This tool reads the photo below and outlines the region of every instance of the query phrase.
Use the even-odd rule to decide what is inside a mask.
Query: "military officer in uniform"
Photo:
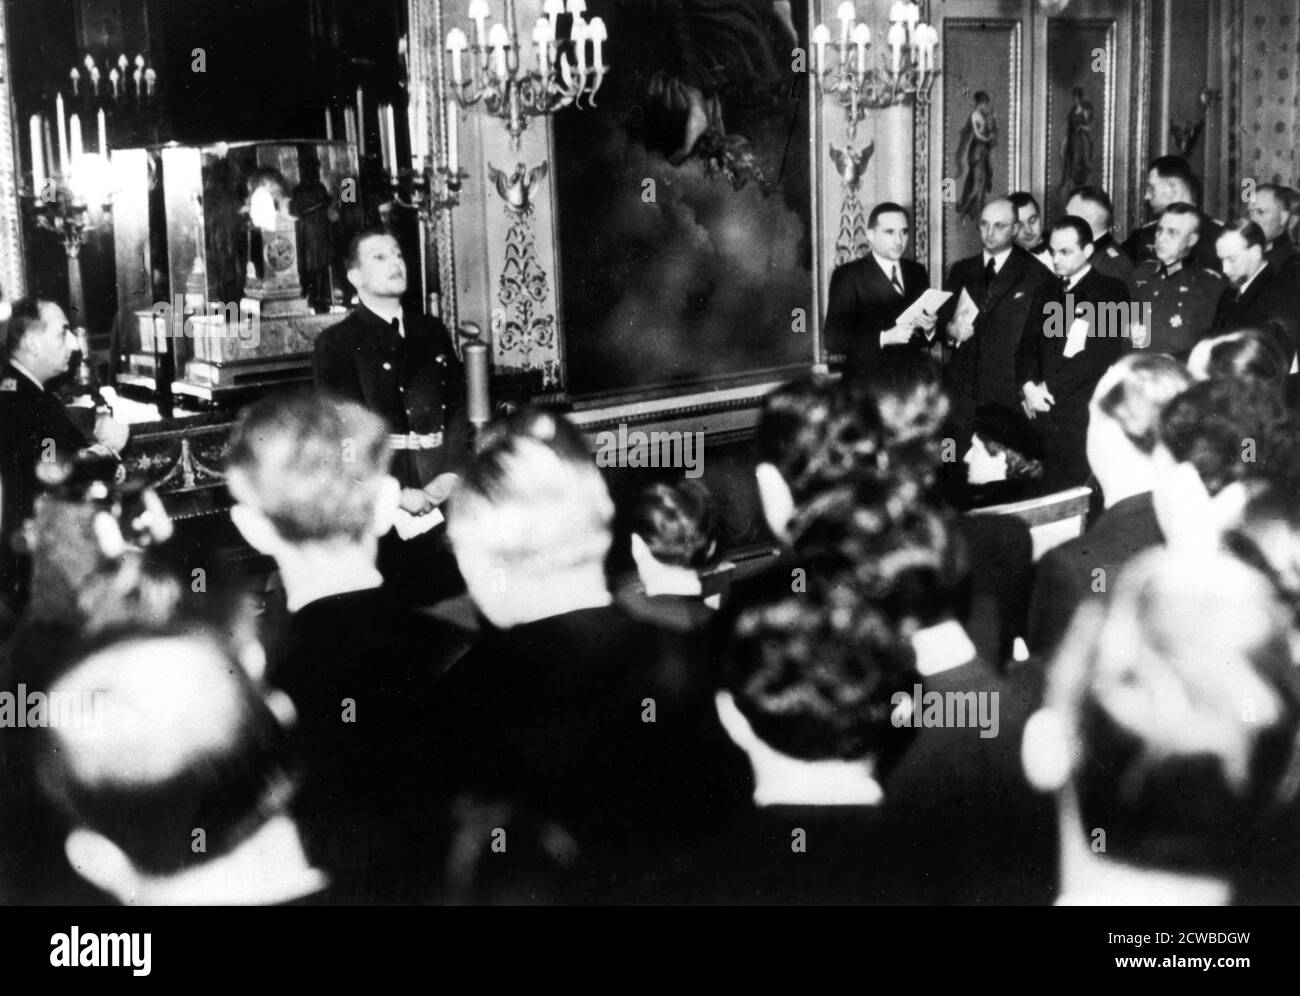
[[[315,345],[314,372],[317,389],[359,403],[387,419],[394,449],[392,472],[402,486],[400,508],[407,513],[405,539],[395,530],[381,540],[379,566],[388,584],[414,602],[426,604],[459,589],[460,583],[441,528],[422,529],[421,518],[434,515],[458,482],[458,474],[469,453],[469,433],[464,404],[464,383],[461,367],[446,328],[438,319],[403,309],[401,300],[407,286],[407,270],[397,239],[383,228],[366,229],[352,240],[346,262],[348,279],[356,289],[361,303],[345,320],[321,333]]]
[[[1224,229],[1223,224],[1200,209],[1201,195],[1201,184],[1186,160],[1178,156],[1166,155],[1152,161],[1148,173],[1145,197],[1153,215],[1157,217],[1172,203],[1187,203],[1197,208],[1200,225],[1200,237],[1193,253],[1193,261],[1196,265],[1218,271],[1223,268],[1215,250],[1217,239]],[[1157,221],[1152,221],[1129,233],[1122,247],[1135,265],[1155,259],[1155,240]]]
[[[1157,259],[1142,263],[1134,272],[1135,300],[1150,307],[1150,327],[1145,330],[1146,348],[1153,352],[1166,353],[1184,363],[1197,342],[1208,335],[1230,286],[1222,273],[1196,265],[1193,253],[1199,240],[1200,214],[1191,204],[1179,203],[1167,207],[1156,222],[1155,249]],[[1135,335],[1134,346],[1144,345]]]
[[[1132,291],[1134,287],[1133,279],[1134,267],[1132,262],[1116,243],[1112,235],[1113,215],[1113,204],[1108,194],[1097,186],[1081,186],[1072,191],[1066,206],[1066,215],[1084,218],[1092,231],[1094,252],[1091,258],[1092,266],[1102,275],[1120,280]]]

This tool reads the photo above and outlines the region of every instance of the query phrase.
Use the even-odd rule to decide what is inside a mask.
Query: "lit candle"
[[[515,4],[515,0],[506,0],[505,7],[505,23],[512,45],[518,45],[518,36]]]
[[[363,95],[362,87],[358,84],[356,96],[356,136],[358,152],[359,156],[364,156],[365,152],[365,125]]]
[[[463,31],[458,28],[453,28],[447,33],[446,48],[451,57],[453,83],[459,85],[463,84],[463,69],[462,60],[463,54],[468,44],[468,41]]]
[[[377,107],[377,119],[379,134],[379,149],[382,167],[387,171],[392,169],[392,165],[389,161],[389,146],[387,128],[387,118],[385,112],[385,105],[381,102]]]
[[[98,97],[99,93],[99,86],[101,75],[98,67],[92,65],[89,69],[89,76],[92,89],[92,96]]]
[[[117,100],[119,96],[119,83],[120,77],[119,70],[115,67],[110,70],[109,77],[112,87],[114,100]]]
[[[550,22],[550,39],[553,43],[558,35],[558,17],[564,13],[565,7],[564,0],[545,0],[543,6],[543,10]]]
[[[568,0],[567,5],[567,12],[574,18],[575,22],[581,19],[581,15],[587,11],[585,0]]]
[[[79,88],[80,72],[76,67],[72,67],[69,74],[74,97],[79,95]]]
[[[142,54],[138,54],[135,60],[135,66],[139,69],[143,71],[146,63],[145,59]]]
[[[468,10],[468,16],[475,24],[475,44],[480,51],[484,51],[487,45],[486,34],[486,21],[490,11],[487,0],[471,0]]]
[[[128,60],[125,54],[122,54],[117,61],[117,66],[124,77],[129,64]]]
[[[509,37],[505,27],[501,23],[497,23],[492,26],[489,36],[489,44],[494,65],[494,70],[497,77],[503,80],[507,78],[507,51],[509,44]]]
[[[45,182],[46,174],[43,148],[41,138],[41,119],[39,115],[31,115],[29,122],[30,139],[32,152],[32,168],[33,194],[38,197]]]
[[[334,140],[332,116],[330,108],[326,105],[324,113],[326,140],[331,142]]]
[[[581,86],[587,73],[587,58],[586,51],[588,36],[587,23],[575,17],[571,29],[571,38],[575,52],[577,77]]]
[[[154,69],[150,66],[144,73],[146,96],[152,98],[154,93],[157,75]]]
[[[487,347],[482,343],[468,343],[462,348],[466,380],[467,420],[476,425],[486,424],[491,418],[489,387],[489,368]]]
[[[55,146],[51,134],[51,121],[43,115],[41,119],[43,140],[44,160],[47,165],[47,175],[54,172],[56,167]]]
[[[904,12],[905,4],[901,2],[895,2],[890,6],[889,20],[892,24],[897,22],[901,22],[904,18]]]
[[[840,43],[842,50],[846,50],[850,40],[853,25],[855,18],[855,11],[854,4],[846,0],[839,5],[837,16],[841,23],[841,38]]]
[[[399,162],[398,158],[394,107],[389,103],[385,107],[389,168],[395,177],[399,168]]]
[[[903,19],[908,27],[909,34],[914,30],[919,20],[919,7],[917,3],[911,2],[904,5],[904,15]]]
[[[345,140],[351,145],[355,145],[355,123],[353,117],[351,108],[344,107],[344,120]]]
[[[88,52],[83,61],[83,64],[88,72],[94,67],[94,59]]]
[[[544,17],[539,17],[536,22],[532,34],[532,39],[535,46],[539,74],[545,79],[549,66],[549,57],[548,53],[549,43],[550,21]]]
[[[60,173],[64,174],[68,173],[68,132],[62,95],[58,94],[56,98],[56,135],[58,140],[59,162]]]
[[[812,35],[814,50],[814,73],[819,76],[824,73],[826,64],[826,49],[831,40],[831,31],[825,24],[817,24],[814,29]]]
[[[138,68],[133,71],[133,79],[135,84],[137,99],[137,103],[143,95],[143,91],[142,82],[143,74],[141,69]]]
[[[854,29],[852,38],[856,49],[857,71],[859,75],[864,75],[866,71],[866,64],[867,48],[870,43],[870,29],[865,23],[858,23]]]
[[[607,39],[607,30],[602,18],[596,17],[590,20],[588,27],[589,36],[593,45],[593,58],[594,68],[597,73],[603,73],[604,69],[602,46]]]
[[[73,114],[70,119],[71,153],[71,163],[74,171],[79,167],[84,151],[80,119],[78,114]]]
[[[901,49],[906,40],[906,30],[901,22],[896,22],[889,28],[888,42],[891,49],[892,65],[895,75],[899,72],[901,61]]]
[[[458,106],[453,98],[449,97],[445,104],[447,121],[445,131],[446,141],[447,167],[450,174],[455,177],[459,172],[458,145]]]
[[[107,139],[106,120],[106,115],[102,108],[98,111],[97,118],[98,144],[98,150],[101,156],[107,156],[109,152]]]

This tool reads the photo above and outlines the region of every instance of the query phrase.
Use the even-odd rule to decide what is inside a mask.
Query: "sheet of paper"
[[[1088,321],[1077,317],[1068,331],[1063,357],[1069,359],[1084,351],[1086,346],[1089,329]]]
[[[927,312],[932,315],[936,314],[941,306],[952,296],[951,292],[933,289],[928,289],[901,314],[896,324],[903,327],[913,326],[918,324],[922,312]]]
[[[422,516],[414,516],[402,509],[397,509],[394,525],[400,539],[405,541],[429,531],[444,521],[444,516],[440,510],[436,509]]]

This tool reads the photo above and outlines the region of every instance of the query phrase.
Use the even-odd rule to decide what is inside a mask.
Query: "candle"
[[[506,0],[505,7],[505,23],[512,46],[518,44],[518,36],[515,4],[515,0]]]
[[[81,126],[79,115],[73,114],[70,121],[71,127],[70,133],[71,137],[71,161],[74,171],[79,167],[81,158],[84,154]]]
[[[543,10],[550,22],[550,39],[553,43],[558,34],[558,17],[563,14],[565,9],[564,0],[545,0],[543,6]]]
[[[138,68],[133,71],[133,79],[135,84],[137,99],[138,103],[143,94],[142,81],[143,72]]]
[[[915,29],[919,19],[919,7],[917,3],[912,2],[904,5],[904,15],[903,19],[907,26],[909,33]]]
[[[596,17],[591,19],[588,25],[589,36],[593,44],[593,58],[594,68],[598,74],[603,72],[604,68],[602,48],[603,42],[607,40],[607,31],[602,18]]]
[[[416,168],[421,168],[429,153],[427,92],[423,87],[419,92],[417,98],[417,116],[415,133],[416,149],[421,161]]]
[[[119,93],[119,83],[120,75],[117,67],[110,70],[109,78],[112,85],[114,101],[118,99]]]
[[[489,11],[487,0],[471,0],[468,10],[468,16],[475,24],[475,45],[481,51],[485,53],[487,43],[485,26]]]
[[[846,0],[839,5],[837,16],[841,23],[841,37],[840,44],[842,49],[847,49],[851,36],[852,28],[855,17],[855,9],[853,3]]]
[[[138,69],[143,70],[145,66],[145,60],[142,54],[138,54],[135,60],[135,64]]]
[[[866,71],[866,65],[867,47],[870,42],[870,29],[865,23],[859,23],[854,29],[852,38],[856,49],[857,69],[858,75],[864,75]]]
[[[901,2],[895,2],[890,6],[889,19],[891,24],[902,21],[904,17],[904,13],[905,4]]]
[[[539,74],[545,79],[549,68],[550,21],[543,17],[536,21],[532,35],[532,39],[536,47]]]
[[[68,132],[62,95],[58,94],[56,98],[56,134],[58,141],[59,158],[58,158],[60,173],[64,174],[68,173]]]
[[[101,76],[98,66],[91,66],[89,70],[89,74],[93,97],[98,97],[99,93],[99,84]]]
[[[388,158],[389,145],[387,131],[387,122],[384,104],[380,103],[377,108],[377,115],[379,135],[379,149],[382,167],[387,171],[392,168]]]
[[[888,35],[888,42],[891,49],[893,72],[897,74],[900,68],[901,60],[901,49],[906,39],[906,32],[902,22],[896,22],[890,27]]]
[[[351,145],[355,145],[355,124],[351,108],[344,107],[344,118],[345,140]]]
[[[124,76],[128,66],[128,60],[125,54],[122,54],[117,61],[117,66],[123,76]]]
[[[489,368],[487,346],[481,343],[467,343],[463,348],[463,357],[466,377],[467,417],[470,422],[476,425],[481,425],[491,420],[491,413],[489,387]]]
[[[445,103],[447,119],[445,133],[446,137],[447,169],[453,177],[459,174],[458,145],[458,108],[454,98],[449,97]]]
[[[332,116],[330,107],[326,106],[324,110],[325,132],[327,141],[334,141]]]
[[[49,119],[42,116],[41,123],[42,125],[44,160],[47,165],[47,175],[54,172],[56,167],[55,148],[51,135],[51,124]]]
[[[446,48],[451,57],[453,82],[457,85],[463,84],[463,71],[462,56],[468,44],[466,36],[459,28],[453,28],[447,33]]]
[[[38,198],[45,182],[46,174],[41,136],[41,117],[35,114],[30,117],[29,124],[30,139],[32,152],[32,170],[33,192]]]
[[[101,156],[107,156],[109,151],[107,139],[106,124],[106,118],[104,110],[101,108],[98,112],[97,117],[98,139],[98,150]]]
[[[489,34],[489,42],[496,76],[503,80],[507,78],[507,50],[509,46],[509,37],[503,24],[495,23]]]
[[[80,71],[74,66],[70,71],[70,79],[74,96],[79,96],[79,89]]]
[[[395,177],[399,170],[394,108],[389,103],[385,108],[389,166]]]
[[[364,132],[366,127],[364,113],[363,93],[362,87],[358,84],[356,96],[356,136],[359,156],[364,156],[365,152],[365,137]]]
[[[817,24],[813,30],[812,37],[814,49],[814,73],[820,77],[825,71],[825,50],[831,39],[830,29],[824,24]]]
[[[157,74],[154,69],[151,67],[145,70],[144,75],[146,90],[146,96],[151,98],[154,92]]]
[[[574,46],[576,62],[576,70],[580,86],[587,73],[587,63],[586,48],[588,37],[588,32],[586,22],[575,18],[571,28],[571,39]]]
[[[83,64],[88,72],[91,71],[95,64],[92,56],[88,52],[83,61]]]
[[[574,19],[575,23],[580,19],[582,14],[586,12],[586,5],[585,0],[568,0],[567,5],[567,11]]]

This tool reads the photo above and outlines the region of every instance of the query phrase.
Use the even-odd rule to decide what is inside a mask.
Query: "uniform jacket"
[[[1168,270],[1156,260],[1143,263],[1134,272],[1135,299],[1151,307],[1150,343],[1145,347],[1150,351],[1169,354],[1184,362],[1193,346],[1210,332],[1225,296],[1232,290],[1221,273],[1198,266],[1190,258],[1173,264]]]

